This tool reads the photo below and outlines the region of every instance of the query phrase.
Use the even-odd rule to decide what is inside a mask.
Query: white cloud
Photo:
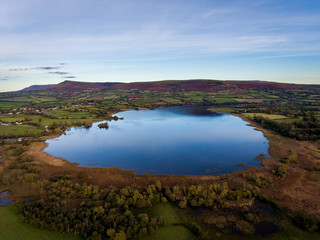
[[[136,64],[146,65],[151,61],[167,62],[171,60],[178,62],[193,60],[196,67],[198,63],[193,59],[204,58],[217,59],[221,57],[239,58],[251,55],[267,60],[278,58],[306,56],[320,56],[320,9],[310,7],[316,6],[316,1],[310,0],[307,4],[297,0],[288,1],[282,0],[253,1],[249,0],[176,1],[166,0],[161,1],[155,0],[144,1],[130,0],[121,0],[117,1],[109,0],[67,0],[50,0],[46,1],[38,0],[12,0],[1,3],[0,14],[0,62],[5,63],[13,68],[39,66],[51,66],[51,63],[68,62],[83,66],[82,72],[93,69],[113,69],[112,71]],[[71,73],[78,74],[75,66]],[[299,5],[309,7],[301,10]]]

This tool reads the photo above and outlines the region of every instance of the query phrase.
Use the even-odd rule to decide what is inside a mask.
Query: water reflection
[[[45,151],[55,156],[64,158],[72,162],[77,162],[82,166],[97,166],[104,167],[117,166],[128,170],[135,169],[137,173],[172,174],[191,174],[195,175],[227,173],[242,168],[236,164],[242,163],[246,166],[258,166],[261,162],[253,160],[260,154],[268,155],[268,142],[261,132],[255,131],[253,127],[247,125],[248,123],[237,117],[228,114],[214,113],[201,107],[183,107],[179,106],[152,110],[129,111],[116,114],[125,120],[111,121],[108,129],[99,129],[96,122],[90,129],[73,128],[59,138],[47,140],[48,146]]]

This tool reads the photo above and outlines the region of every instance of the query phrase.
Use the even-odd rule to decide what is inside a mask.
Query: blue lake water
[[[3,191],[5,192],[0,192],[0,206],[5,206],[11,203],[12,201],[7,199],[9,196],[7,191]]]
[[[90,128],[72,128],[58,138],[47,140],[48,146],[44,151],[54,156],[64,158],[71,162],[77,162],[80,166],[91,167],[95,166],[102,167],[118,167],[128,170],[133,170],[139,174],[145,173],[162,174],[189,174],[194,175],[226,173],[241,169],[237,164],[241,163],[247,166],[259,166],[261,162],[256,160],[257,156],[263,154],[268,156],[268,142],[261,131],[257,131],[242,119],[229,114],[211,112],[202,107],[185,107],[179,106],[150,110],[128,111],[115,114],[119,117],[124,117],[124,120],[110,121],[108,129],[100,129],[97,122]]]

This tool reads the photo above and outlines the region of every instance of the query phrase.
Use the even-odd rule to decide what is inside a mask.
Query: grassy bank
[[[171,240],[178,240],[176,239],[183,240],[196,240],[197,238],[188,230],[185,227],[181,226],[168,226],[160,229],[154,234],[150,236],[143,238],[143,240],[164,240],[162,239]]]
[[[25,223],[22,223],[19,216],[16,212],[14,207],[10,206],[6,206],[4,207],[0,207],[0,239],[3,240],[61,240],[81,240],[81,238],[76,236],[72,234],[64,234],[41,229],[35,228],[29,224]]]
[[[154,205],[154,206],[147,210],[148,215],[152,216],[156,216],[162,218],[164,225],[163,227],[162,227],[152,235],[149,235],[143,238],[143,240],[160,240],[164,239],[169,240],[178,240],[176,239],[185,240],[194,240],[198,238],[193,234],[186,228],[182,225],[182,221],[171,205],[168,203],[161,203],[161,204]]]

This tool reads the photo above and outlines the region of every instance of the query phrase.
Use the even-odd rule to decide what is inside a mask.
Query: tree
[[[126,234],[122,231],[118,231],[120,232],[116,233],[113,239],[114,240],[126,240],[127,238],[126,239]]]

